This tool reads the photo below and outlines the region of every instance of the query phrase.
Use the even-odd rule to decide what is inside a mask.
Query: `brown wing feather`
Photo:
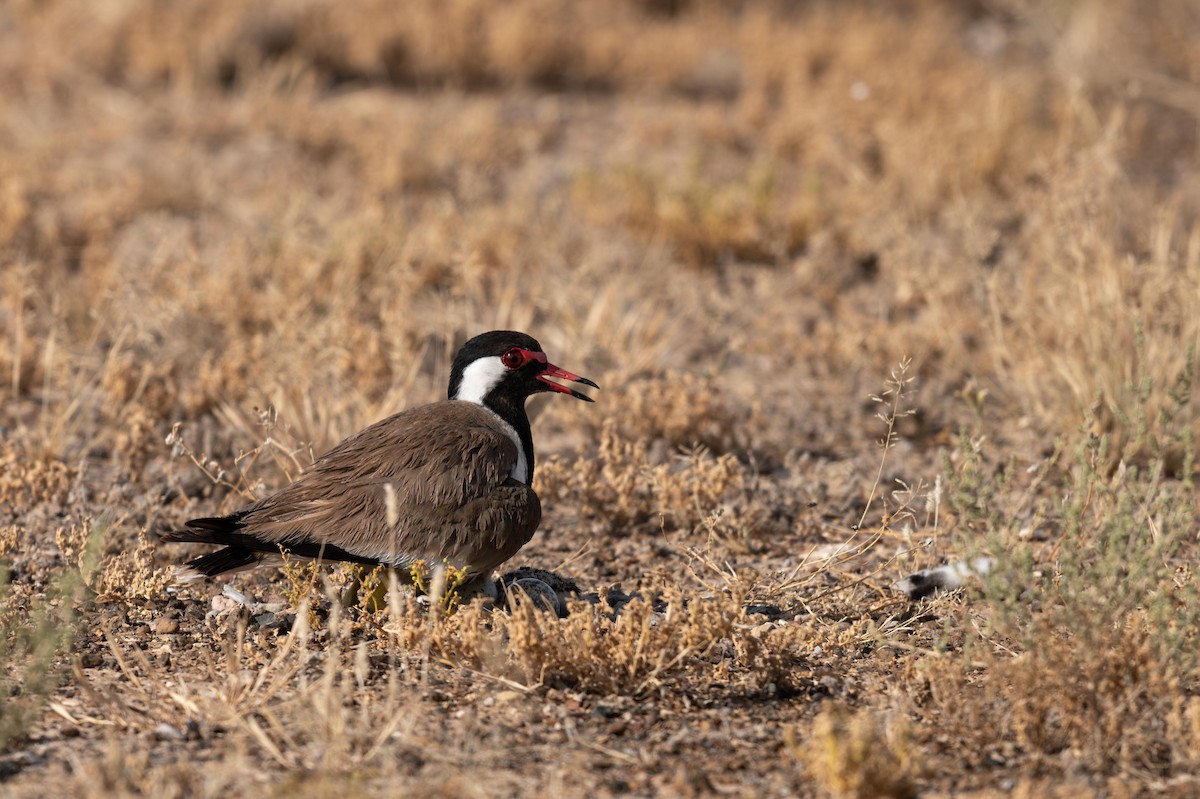
[[[302,542],[330,544],[356,555],[400,565],[416,559],[445,560],[478,573],[489,570],[510,557],[532,537],[540,521],[540,502],[530,487],[508,477],[517,459],[517,447],[495,415],[473,403],[447,401],[411,409],[371,425],[325,453],[303,476],[275,494],[248,506],[240,516],[242,532],[260,540],[285,546]]]

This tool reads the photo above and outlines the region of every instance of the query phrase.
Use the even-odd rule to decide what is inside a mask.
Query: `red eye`
[[[501,356],[501,360],[504,366],[514,370],[522,366],[525,361],[524,355],[520,349],[515,348],[506,352]]]

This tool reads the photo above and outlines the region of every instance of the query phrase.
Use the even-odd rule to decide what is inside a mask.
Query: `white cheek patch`
[[[501,362],[499,357],[487,357],[478,359],[467,366],[463,371],[461,382],[454,399],[471,402],[482,405],[485,397],[498,385],[508,370]]]

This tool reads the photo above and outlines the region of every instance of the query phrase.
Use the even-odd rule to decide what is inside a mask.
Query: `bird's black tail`
[[[335,545],[316,540],[291,540],[285,541],[263,540],[242,531],[246,525],[243,521],[244,513],[239,512],[228,516],[193,519],[185,523],[184,529],[159,532],[160,539],[169,542],[201,543],[223,545],[223,549],[197,558],[188,563],[177,572],[178,579],[186,580],[219,575],[258,564],[266,557],[287,553],[296,557],[330,562],[339,561],[374,566],[382,562],[377,558],[355,554]]]
[[[225,544],[224,548],[192,560],[180,569],[181,577],[212,577],[258,564],[264,553],[244,546],[246,536],[238,532],[242,529],[241,514],[236,513],[229,516],[200,518],[187,521],[183,529],[166,531],[159,533],[160,539],[167,542],[181,542],[215,544]]]
[[[237,546],[229,546],[215,552],[194,559],[185,564],[184,569],[194,571],[205,577],[211,577],[256,565],[263,555]]]

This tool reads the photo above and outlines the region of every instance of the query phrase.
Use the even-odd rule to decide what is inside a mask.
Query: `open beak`
[[[584,401],[593,402],[591,397],[565,384],[570,383],[587,386],[598,389],[598,385],[591,380],[572,373],[551,364],[547,364],[546,368],[535,378],[544,383],[547,390],[570,395]]]

